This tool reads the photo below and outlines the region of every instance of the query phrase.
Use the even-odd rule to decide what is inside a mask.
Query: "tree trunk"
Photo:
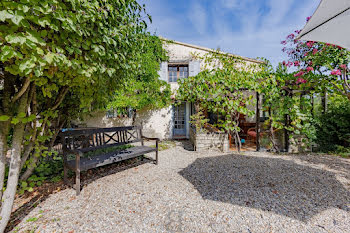
[[[241,151],[241,142],[239,134],[237,130],[235,130],[235,136],[237,141],[238,149],[239,154]]]
[[[133,111],[132,121],[132,125],[135,125],[137,113],[137,111],[135,108]]]
[[[10,120],[6,122],[0,122],[0,188],[1,186],[0,193],[0,200],[2,200],[2,192],[4,187],[4,183],[6,166],[7,159],[6,158],[8,149],[7,140],[8,135],[10,130]],[[11,96],[10,95],[12,87],[13,89],[13,85],[12,83],[14,79],[11,77],[8,78],[4,79],[3,89],[2,104],[2,109],[0,109],[0,115],[5,114],[3,115],[11,116],[10,111],[10,100]]]
[[[11,159],[9,168],[9,172],[6,189],[3,196],[3,202],[0,215],[1,215],[0,226],[0,232],[4,232],[5,229],[10,218],[11,213],[17,189],[19,175],[20,171],[21,157],[22,143],[24,134],[24,130],[25,126],[22,122],[20,122],[14,126],[13,138],[11,152]],[[18,114],[22,112],[26,112],[27,105],[28,91],[26,91],[22,96],[19,103],[18,110]]]
[[[32,160],[30,164],[28,165],[26,170],[22,175],[20,178],[20,181],[24,181],[28,179],[33,172],[36,166],[38,161],[39,161],[39,157],[32,154]],[[42,125],[42,130],[40,134],[41,134],[41,136],[45,134],[46,128],[46,121],[45,119]],[[23,166],[25,162],[26,161],[22,161],[21,166]],[[41,150],[39,153],[40,156],[41,152]]]
[[[279,150],[275,142],[275,137],[273,128],[272,123],[271,111],[271,107],[270,106],[268,110],[269,114],[269,119],[270,117],[269,122],[270,136],[270,140],[272,144],[272,148],[274,152],[278,152]]]
[[[0,125],[1,129],[0,136],[0,189],[0,201],[2,198],[2,191],[4,186],[4,182],[6,166],[6,162],[7,146],[7,142],[8,128],[8,124],[4,123],[3,123],[1,124]]]
[[[22,175],[20,178],[20,181],[24,181],[28,179],[32,174],[37,165],[38,160],[39,162],[39,157],[34,155],[33,153],[32,158],[32,160],[30,164],[28,165],[26,170]]]

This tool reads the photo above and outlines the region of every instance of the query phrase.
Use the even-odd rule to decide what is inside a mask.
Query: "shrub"
[[[326,113],[317,115],[316,118],[316,142],[319,146],[319,150],[323,152],[335,152],[341,148],[342,148],[342,151],[346,151],[350,146],[350,102],[346,99],[340,96],[330,97],[329,108]]]

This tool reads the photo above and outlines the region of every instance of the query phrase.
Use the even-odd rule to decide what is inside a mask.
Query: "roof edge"
[[[191,44],[186,43],[173,40],[162,37],[159,37],[160,39],[164,41],[168,41],[176,44],[181,45],[188,47],[197,49],[209,52],[217,52],[216,50],[204,47]],[[248,61],[261,64],[265,64],[265,62],[250,58],[245,57],[238,55],[226,52],[220,51],[221,54],[225,54],[231,56],[237,57],[242,59]]]

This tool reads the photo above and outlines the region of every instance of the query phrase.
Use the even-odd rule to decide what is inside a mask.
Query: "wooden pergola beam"
[[[256,151],[260,151],[260,121],[260,97],[258,92],[256,92]]]

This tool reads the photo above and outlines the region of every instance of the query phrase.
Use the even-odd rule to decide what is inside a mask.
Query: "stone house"
[[[146,110],[138,112],[135,123],[143,125],[145,135],[152,137],[157,137],[161,139],[190,139],[190,116],[194,111],[192,104],[187,102],[179,105],[157,110]],[[164,38],[164,48],[168,51],[169,61],[160,63],[159,77],[170,84],[172,91],[176,91],[178,87],[177,80],[197,75],[205,66],[204,62],[194,58],[193,54],[203,56],[208,53],[214,51],[211,49],[189,44],[176,41],[167,42]],[[118,118],[104,112],[97,112],[83,120],[86,127],[109,127],[125,125],[130,125],[132,121],[131,117]],[[238,56],[248,63],[261,63],[261,61]],[[254,118],[247,118],[246,122],[255,122]],[[236,56],[238,55],[228,54],[230,56]]]

